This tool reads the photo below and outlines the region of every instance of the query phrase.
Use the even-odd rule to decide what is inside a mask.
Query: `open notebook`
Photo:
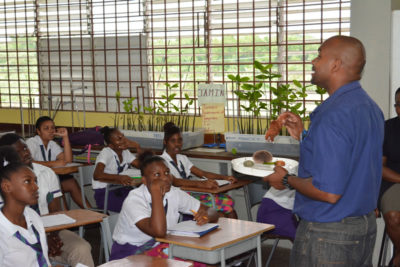
[[[184,221],[177,224],[173,226],[168,228],[168,233],[172,235],[183,236],[196,237],[200,237],[218,228],[220,226],[217,224],[213,223],[209,223],[202,225],[201,226],[196,223],[196,221],[188,220],[190,221]]]

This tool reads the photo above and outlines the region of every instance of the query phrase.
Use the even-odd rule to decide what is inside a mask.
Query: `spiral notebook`
[[[213,223],[209,223],[202,225],[201,226],[196,223],[196,221],[183,221],[169,228],[168,229],[168,233],[172,235],[181,236],[196,237],[200,237],[218,228],[220,226],[217,224]]]

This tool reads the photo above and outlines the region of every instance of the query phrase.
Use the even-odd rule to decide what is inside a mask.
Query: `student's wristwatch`
[[[287,188],[293,190],[291,189],[295,189],[288,183],[288,181],[289,176],[295,176],[294,174],[286,173],[282,180],[282,184]]]

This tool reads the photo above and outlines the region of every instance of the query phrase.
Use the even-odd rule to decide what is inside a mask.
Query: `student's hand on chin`
[[[58,128],[56,131],[55,135],[59,137],[66,137],[68,136],[68,132],[66,128]]]

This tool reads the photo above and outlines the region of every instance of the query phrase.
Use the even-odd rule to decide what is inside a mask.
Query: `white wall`
[[[351,26],[350,35],[356,37],[362,41],[366,49],[367,61],[361,82],[364,88],[368,93],[377,103],[383,111],[386,119],[389,117],[389,111],[390,87],[389,78],[390,68],[391,12],[391,1],[371,0],[351,0]]]

